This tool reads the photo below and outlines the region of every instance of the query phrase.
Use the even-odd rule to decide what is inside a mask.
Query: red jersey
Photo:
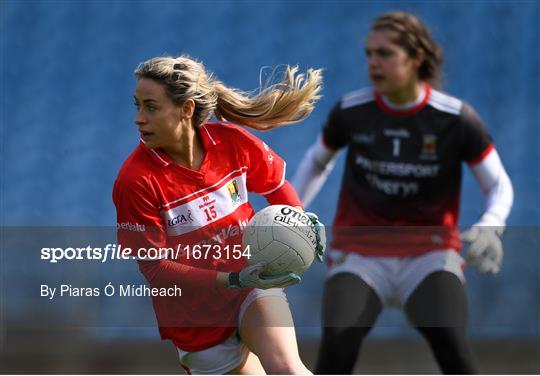
[[[117,209],[118,237],[120,244],[133,250],[132,255],[144,258],[151,255],[137,250],[140,248],[171,248],[173,252],[168,254],[168,266],[181,267],[176,273],[182,297],[153,297],[153,304],[163,340],[169,338],[181,349],[192,352],[208,348],[223,341],[233,333],[236,327],[239,307],[251,289],[231,290],[214,288],[217,271],[231,272],[240,270],[247,265],[245,258],[238,258],[238,253],[233,253],[233,245],[241,245],[242,230],[255,212],[248,201],[248,191],[269,196],[285,184],[285,162],[263,142],[242,128],[230,124],[206,123],[199,131],[206,154],[198,172],[173,163],[165,153],[158,149],[150,149],[142,142],[123,164],[114,186],[113,199]],[[151,285],[159,285],[153,271],[147,267],[154,261],[139,261],[141,269]],[[202,255],[195,254],[196,246],[210,245],[214,247],[200,248]],[[297,198],[293,205],[301,204]]]

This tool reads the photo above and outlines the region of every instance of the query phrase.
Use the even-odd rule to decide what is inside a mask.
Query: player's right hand
[[[264,272],[265,266],[262,262],[254,265],[248,266],[239,272],[229,273],[228,283],[228,289],[245,288],[256,288],[261,289],[282,288],[299,283],[301,281],[301,277],[292,272],[280,275],[272,276],[264,276],[260,275]]]

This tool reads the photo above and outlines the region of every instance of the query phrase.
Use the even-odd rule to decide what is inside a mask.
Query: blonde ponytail
[[[211,73],[207,73],[203,64],[186,55],[178,57],[157,57],[140,64],[135,71],[135,75],[139,78],[148,78],[162,83],[168,96],[177,104],[181,105],[188,99],[193,99],[195,103],[193,122],[194,126],[198,127],[208,121],[213,112],[218,120],[224,120],[258,130],[269,130],[282,125],[294,123],[302,120],[309,116],[314,107],[314,103],[320,98],[319,94],[322,87],[322,70],[309,69],[306,74],[298,74],[298,67],[292,67],[287,66],[282,78],[279,82],[262,87],[257,95],[251,95],[240,90],[226,87],[222,82],[213,78]],[[268,81],[272,82],[274,75],[273,73]]]
[[[216,118],[259,130],[269,130],[282,125],[298,122],[309,116],[313,109],[316,101],[320,98],[319,93],[322,86],[322,70],[309,69],[306,74],[297,74],[299,68],[287,66],[280,82],[261,88],[259,93],[255,97],[236,89],[229,88],[219,81],[213,83],[218,97],[215,112]]]

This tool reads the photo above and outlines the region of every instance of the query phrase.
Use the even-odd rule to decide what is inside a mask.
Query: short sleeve
[[[154,196],[147,182],[142,178],[133,180],[117,179],[114,185],[113,192],[113,201],[116,207],[117,215],[117,235],[119,243],[124,249],[131,248],[131,255],[143,259],[147,256],[145,250],[151,247],[154,248],[166,248],[167,242],[167,237],[160,214],[157,200]]]
[[[248,191],[263,195],[269,194],[277,190],[284,184],[286,165],[283,159],[276,154],[267,144],[246,130],[240,128],[241,134],[238,141],[248,165],[247,178],[247,187]]]
[[[343,111],[341,108],[341,104],[337,103],[331,111],[323,128],[322,135],[322,139],[324,143],[329,149],[336,150],[345,147],[348,143],[349,139],[348,128],[346,123],[343,119]]]
[[[492,138],[489,134],[483,122],[475,111],[471,106],[464,104],[460,117],[460,125],[462,128],[462,142],[461,159],[470,164],[474,164],[482,160],[488,151],[492,148],[493,142]]]

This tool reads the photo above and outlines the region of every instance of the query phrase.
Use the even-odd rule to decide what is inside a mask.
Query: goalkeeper
[[[463,270],[465,263],[459,252],[463,241],[470,244],[466,262],[484,274],[496,274],[500,271],[503,253],[500,237],[513,202],[512,186],[485,126],[471,106],[436,89],[442,61],[442,52],[418,17],[404,12],[392,12],[376,18],[366,40],[368,74],[373,86],[344,95],[331,112],[318,140],[307,152],[292,182],[306,207],[315,196],[325,180],[340,149],[347,148],[346,163],[333,230],[333,238],[327,261],[328,266],[323,309],[324,329],[316,373],[331,374],[352,373],[361,344],[385,306],[402,307],[409,320],[427,340],[443,373],[473,373],[477,371],[465,333],[468,313]],[[457,229],[463,162],[467,163],[480,186],[486,202],[485,212],[477,222],[460,236]]]

